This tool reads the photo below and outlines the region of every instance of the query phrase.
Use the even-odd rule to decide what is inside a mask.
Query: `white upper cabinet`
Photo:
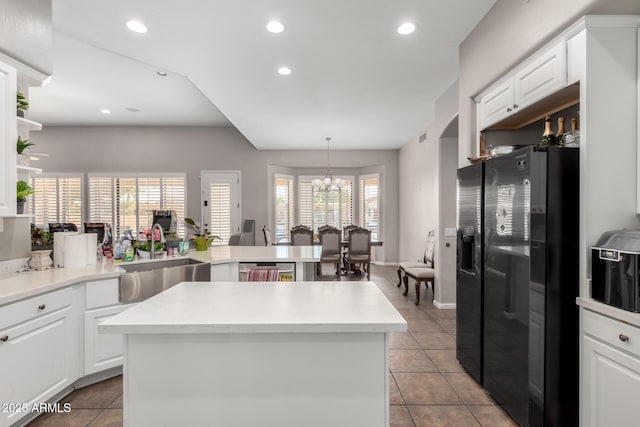
[[[16,122],[16,100],[17,84],[16,69],[4,63],[0,62],[0,174],[0,216],[12,216],[16,214],[16,144],[17,137]]]
[[[565,42],[561,42],[551,48],[544,51],[521,70],[514,77],[515,102],[513,105],[513,109],[525,108],[566,86],[566,51]]]
[[[476,98],[478,105],[478,130],[483,130],[558,91],[566,86],[567,80],[567,66],[566,43],[562,41],[550,47],[547,47],[533,56]]]

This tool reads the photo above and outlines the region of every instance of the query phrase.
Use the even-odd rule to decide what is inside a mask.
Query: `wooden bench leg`
[[[403,292],[403,296],[407,296],[408,292],[408,276],[405,274],[403,279],[404,283],[405,291]]]
[[[420,301],[420,291],[421,281],[418,279],[416,279],[415,288],[416,292],[416,296],[415,305],[419,305]]]
[[[399,278],[397,286],[399,288],[402,284],[402,277],[401,270],[399,267],[397,270],[398,280]]]

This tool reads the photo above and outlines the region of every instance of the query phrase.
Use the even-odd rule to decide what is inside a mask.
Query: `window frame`
[[[48,223],[54,223],[71,222],[76,223],[70,218],[60,218],[61,207],[60,198],[60,179],[76,178],[79,179],[80,185],[79,193],[80,199],[80,221],[77,225],[80,230],[83,225],[87,205],[85,193],[85,185],[84,174],[80,172],[64,173],[56,173],[48,172],[46,173],[38,173],[29,177],[29,184],[37,191],[35,184],[35,180],[40,178],[49,179],[56,179],[56,198],[57,202],[56,215],[56,219],[47,220],[47,223],[39,224],[37,221],[38,214],[35,208],[37,193],[28,199],[28,211],[32,216],[32,223],[36,226],[48,230]]]
[[[295,176],[287,174],[275,173],[274,176],[273,195],[274,206],[273,213],[274,211],[273,235],[274,241],[286,240],[290,242],[290,231],[292,227],[296,225],[296,191]],[[278,180],[288,180],[287,203],[286,202],[287,217],[287,225],[283,233],[279,234],[278,231],[278,221],[279,217],[278,213]]]
[[[380,173],[372,173],[368,174],[359,175],[359,186],[358,190],[359,200],[358,207],[359,205],[358,225],[361,227],[366,228],[371,230],[371,239],[375,241],[381,241],[382,229],[381,225],[382,219],[381,203],[382,193],[382,182]],[[365,192],[366,191],[364,183],[367,180],[375,178],[377,182],[376,207],[376,219],[377,223],[375,229],[372,229],[366,222],[365,218],[367,207]]]
[[[324,203],[324,222],[316,224],[315,218],[314,205],[311,206],[311,223],[309,224],[303,220],[302,207],[303,199],[300,192],[303,191],[303,183],[311,183],[315,178],[323,179],[325,175],[298,175],[296,197],[297,223],[307,225],[315,232],[317,232],[318,227],[330,223],[328,220],[329,210],[329,200],[325,196]],[[339,208],[338,219],[339,223],[337,228],[341,229],[348,225],[352,224],[355,216],[355,193],[356,176],[351,175],[336,175],[332,178],[339,178],[350,182],[351,194],[350,211],[347,217],[351,220],[349,224],[343,224],[344,217],[342,209],[343,208],[342,193],[340,191],[338,204]],[[314,195],[312,186],[311,197],[313,201]]]

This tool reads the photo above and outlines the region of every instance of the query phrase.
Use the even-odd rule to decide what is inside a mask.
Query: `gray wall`
[[[187,215],[200,218],[200,170],[240,170],[242,182],[241,217],[256,219],[256,230],[269,223],[270,207],[270,170],[282,170],[299,169],[307,173],[323,174],[326,163],[326,151],[302,150],[257,150],[234,128],[181,127],[46,127],[40,132],[31,134],[31,140],[37,144],[36,151],[49,153],[49,157],[41,160],[37,166],[43,168],[45,172],[187,172]],[[384,262],[397,262],[398,255],[398,150],[332,150],[331,165],[335,173],[345,170],[359,170],[367,174],[372,170],[384,170],[383,195],[384,223]],[[256,233],[256,243],[262,243],[261,235]]]
[[[494,6],[460,45],[459,54],[459,128],[460,144],[458,157],[460,166],[468,164],[467,157],[478,155],[474,134],[475,130],[475,106],[473,98],[511,68],[516,65],[573,22],[585,14],[640,14],[640,0],[538,0],[529,2],[508,0],[498,0]]]
[[[52,74],[53,69],[52,50],[52,0],[0,0],[0,51],[18,61],[48,75]]]

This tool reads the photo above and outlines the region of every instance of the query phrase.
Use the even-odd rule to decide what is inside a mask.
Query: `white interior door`
[[[202,171],[202,225],[204,229],[209,231],[214,235],[221,237],[223,244],[227,244],[229,239],[230,235],[240,231],[240,171]]]

